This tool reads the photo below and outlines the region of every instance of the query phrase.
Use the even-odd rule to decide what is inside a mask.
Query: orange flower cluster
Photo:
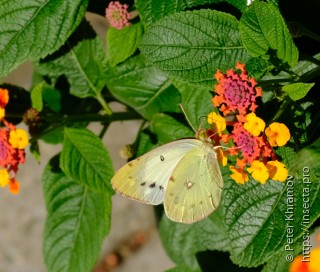
[[[216,96],[212,98],[213,103],[225,116],[231,113],[235,113],[237,118],[237,122],[228,122],[221,116],[217,113],[213,112],[208,115],[208,123],[212,125],[213,139],[216,145],[223,144],[230,147],[228,150],[218,149],[218,160],[223,166],[227,165],[228,160],[227,155],[233,156],[237,156],[236,164],[229,167],[232,173],[230,177],[237,182],[243,184],[249,180],[248,173],[256,180],[263,184],[269,179],[280,181],[285,181],[288,175],[288,171],[283,163],[279,162],[275,153],[272,147],[283,146],[290,140],[290,134],[289,130],[284,124],[276,122],[272,123],[265,129],[266,123],[254,113],[258,106],[256,103],[257,97],[262,96],[262,89],[256,86],[257,84],[254,79],[249,78],[244,64],[237,63],[236,68],[241,71],[238,73],[232,69],[227,71],[225,75],[219,71],[214,75],[218,82],[215,88]],[[233,128],[230,132],[226,130],[227,126]]]
[[[320,245],[316,248],[311,250],[310,255],[308,259],[305,258],[301,255],[296,256],[290,266],[290,268],[289,272],[320,272]],[[319,234],[317,238],[320,243],[320,236]]]
[[[0,187],[4,187],[9,186],[9,191],[14,194],[17,194],[19,191],[19,184],[16,179],[16,175],[18,170],[19,164],[24,163],[25,159],[25,154],[24,150],[28,144],[28,137],[26,131],[22,129],[17,129],[14,125],[9,122],[5,120],[5,108],[9,100],[9,93],[7,89],[0,88],[0,122],[4,124],[4,126],[0,128]]]

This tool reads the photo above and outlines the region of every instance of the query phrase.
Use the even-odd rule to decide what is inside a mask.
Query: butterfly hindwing
[[[167,216],[172,220],[177,222],[190,223],[198,221],[206,217],[217,209],[220,201],[223,184],[222,178],[215,152],[212,147],[205,143],[201,143],[202,146],[191,150],[183,156],[172,173],[168,183],[164,201],[164,205]]]
[[[197,148],[201,142],[195,139],[183,139],[163,145],[128,163],[119,170],[112,179],[112,187],[119,193],[130,198],[143,202],[155,205],[161,204],[163,201],[169,179],[176,166],[183,157],[191,150]]]

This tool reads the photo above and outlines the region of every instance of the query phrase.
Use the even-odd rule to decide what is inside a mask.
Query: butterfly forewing
[[[222,177],[216,157],[216,153],[210,145],[200,142],[201,146],[191,150],[183,156],[173,171],[168,183],[164,201],[164,205],[167,216],[172,220],[177,222],[190,223],[198,221],[206,217],[216,210],[220,202],[223,183]]]
[[[190,150],[197,149],[202,143],[195,139],[183,139],[163,145],[128,163],[119,170],[112,179],[112,187],[119,193],[130,198],[143,202],[155,205],[157,205],[163,202],[168,182],[174,170],[179,162]]]

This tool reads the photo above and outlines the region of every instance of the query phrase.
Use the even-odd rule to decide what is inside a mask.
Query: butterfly
[[[205,140],[193,138],[177,140],[161,146],[129,162],[117,171],[111,181],[113,189],[120,194],[127,197],[147,204],[158,205],[163,203],[167,217],[173,221],[184,223],[192,223],[200,220],[208,216],[218,208],[220,202],[223,185],[223,181],[217,158],[216,152],[212,144]]]

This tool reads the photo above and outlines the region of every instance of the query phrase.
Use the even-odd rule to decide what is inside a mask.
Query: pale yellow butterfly
[[[163,203],[167,217],[173,221],[185,223],[192,223],[200,220],[208,216],[218,208],[220,202],[223,185],[223,181],[217,158],[216,153],[212,145],[206,140],[195,139],[182,139],[160,146],[138,158],[129,162],[116,172],[111,182],[114,189],[119,193],[127,197],[144,203],[156,205]]]

